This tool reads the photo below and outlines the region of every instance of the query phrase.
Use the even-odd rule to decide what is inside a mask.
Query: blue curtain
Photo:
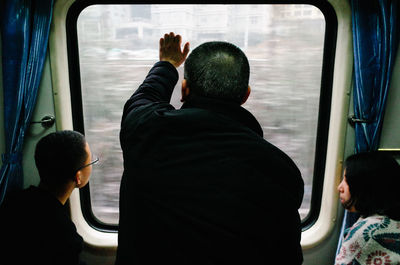
[[[398,0],[351,0],[353,35],[354,68],[355,72],[354,99],[355,129],[356,143],[355,152],[373,151],[378,149],[387,96],[397,49],[399,45],[399,30],[400,25],[399,16],[399,5]],[[358,218],[358,214],[346,212],[345,214],[338,246],[339,251],[344,230],[353,225]]]
[[[32,115],[36,102],[37,92],[41,78],[44,63],[48,44],[48,38],[53,6],[53,0],[2,0],[1,26],[2,34],[2,68],[3,72],[5,139],[6,147],[6,153],[2,155],[2,166],[0,172],[0,205],[4,198],[5,194],[9,191],[22,188],[23,180],[22,163],[22,151],[25,133],[29,127]]]
[[[399,44],[398,39],[399,35],[398,33],[399,27],[398,4],[398,0],[374,0],[368,1],[356,0],[352,0],[353,42],[355,70],[354,106],[355,118],[364,121],[355,124],[356,142],[356,152],[377,150],[379,142],[388,91],[397,48]]]

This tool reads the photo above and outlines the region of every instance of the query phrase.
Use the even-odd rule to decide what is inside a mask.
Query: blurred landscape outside
[[[301,171],[305,184],[305,195],[300,211],[302,219],[309,213],[312,186],[317,132],[325,25],[323,14],[316,7],[309,5],[93,5],[83,10],[78,19],[78,38],[85,134],[94,154],[100,156],[100,164],[94,167],[90,183],[91,204],[94,215],[103,222],[117,224],[119,216],[119,190],[123,167],[122,153],[119,142],[119,134],[122,111],[125,102],[142,82],[153,64],[158,61],[158,41],[165,33],[174,32],[180,34],[184,42],[189,41],[192,50],[203,42],[217,40],[230,42],[240,47],[248,56],[251,68],[250,81],[252,91],[249,100],[242,106],[254,114],[264,130],[264,138],[286,152],[295,162]],[[183,66],[178,69],[180,76],[172,98],[172,103],[176,108],[180,107],[180,85],[183,74]]]

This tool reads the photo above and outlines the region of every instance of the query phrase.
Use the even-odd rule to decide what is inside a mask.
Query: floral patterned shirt
[[[351,227],[345,230],[341,248],[339,253],[336,257],[335,265],[400,265],[400,221],[396,221],[385,216],[375,215],[364,218],[359,218],[357,222]]]

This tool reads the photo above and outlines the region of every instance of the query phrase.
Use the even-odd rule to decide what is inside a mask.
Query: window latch
[[[348,121],[351,126],[354,127],[355,127],[355,124],[358,123],[369,123],[372,121],[365,119],[359,119],[357,118],[353,115],[352,115],[348,117]]]
[[[54,117],[51,115],[47,115],[45,116],[39,121],[32,121],[31,124],[33,124],[40,123],[44,128],[48,128],[52,127],[55,122],[55,117]]]

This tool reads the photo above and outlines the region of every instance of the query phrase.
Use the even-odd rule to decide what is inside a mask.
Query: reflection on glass
[[[234,43],[246,53],[250,61],[251,73],[250,83],[252,93],[248,101],[244,106],[254,114],[263,127],[265,139],[276,145],[287,153],[295,162],[300,169],[305,182],[305,196],[300,211],[301,216],[305,217],[309,211],[315,152],[325,22],[323,15],[317,8],[308,5],[131,5],[94,5],[83,10],[78,20],[78,34],[85,133],[94,153],[101,154],[102,165],[94,168],[90,183],[92,207],[95,216],[107,223],[118,223],[118,211],[119,187],[123,169],[122,154],[119,143],[119,131],[123,105],[137,87],[141,84],[150,68],[158,59],[158,41],[163,34],[171,31],[181,34],[184,41],[189,41],[192,49],[205,41],[220,40]],[[179,108],[179,81],[172,98],[172,104]],[[182,78],[183,67],[179,67],[179,71]]]

